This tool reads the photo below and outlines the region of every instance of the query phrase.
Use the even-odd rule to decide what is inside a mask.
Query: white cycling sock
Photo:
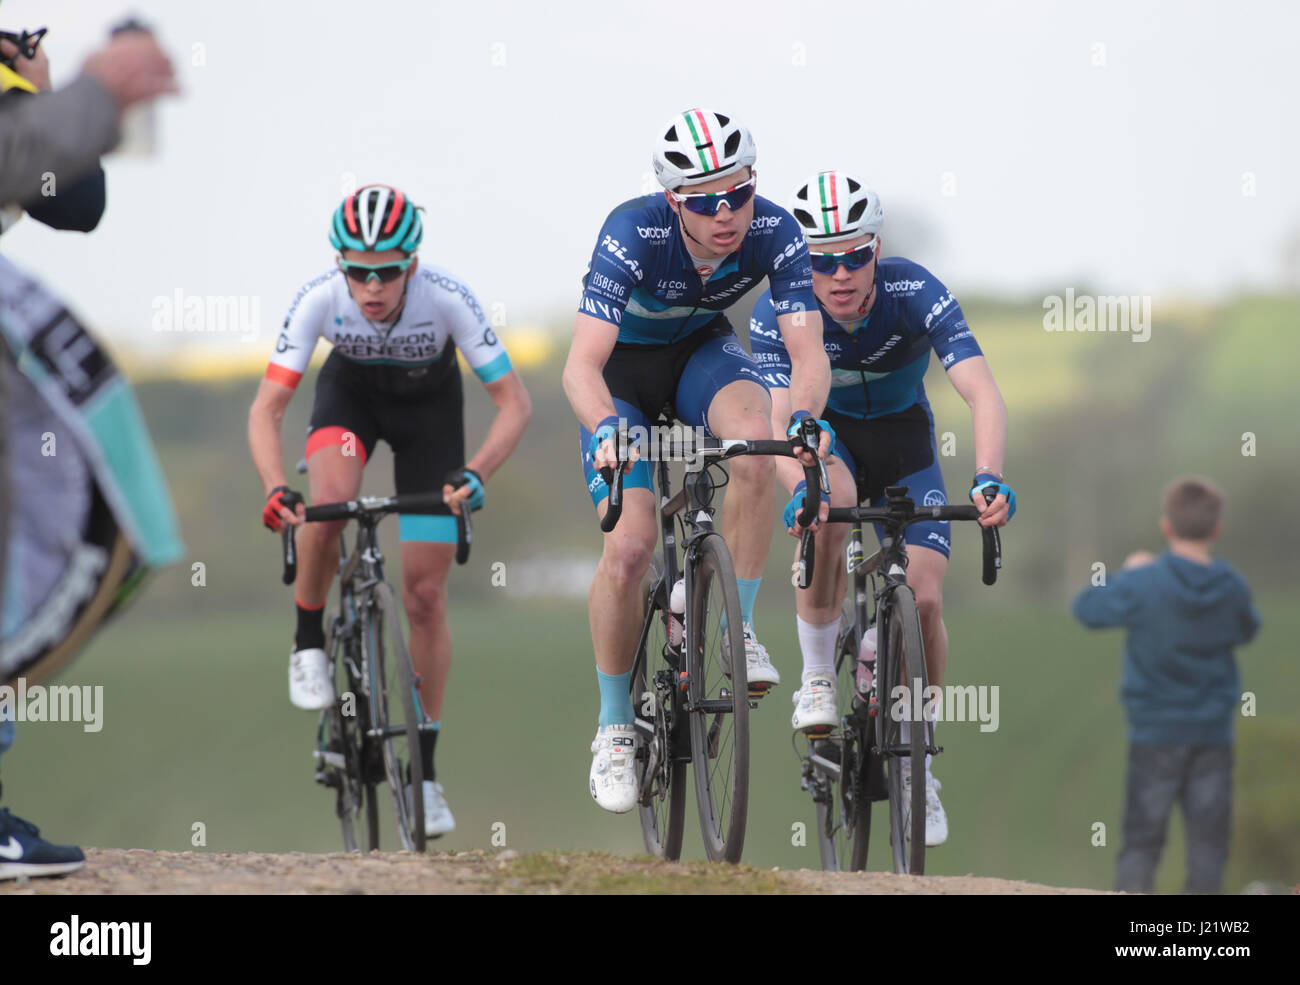
[[[797,628],[803,661],[802,681],[806,681],[815,676],[824,676],[833,680],[835,676],[834,660],[840,622],[837,619],[823,626],[818,626],[807,622],[797,615]]]
[[[900,744],[906,746],[910,741],[910,731],[911,721],[905,720],[900,723]],[[925,768],[927,777],[931,776],[931,769],[932,755],[927,752],[925,758]],[[937,735],[937,723],[936,725],[936,737]],[[937,747],[937,736],[935,743]]]

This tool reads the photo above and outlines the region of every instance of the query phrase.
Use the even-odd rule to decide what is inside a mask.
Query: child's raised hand
[[[1122,569],[1127,570],[1133,568],[1140,567],[1153,562],[1155,559],[1155,555],[1149,551],[1141,550],[1130,553],[1123,563]]]

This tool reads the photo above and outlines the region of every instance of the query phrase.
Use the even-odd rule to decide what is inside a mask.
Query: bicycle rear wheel
[[[706,854],[711,861],[738,862],[742,853],[746,827],[749,777],[749,707],[747,671],[740,603],[733,565],[725,543],[719,534],[708,534],[698,542],[686,630],[690,733],[697,799]]]
[[[667,643],[664,619],[667,589],[659,585],[660,565],[653,565],[643,588],[648,629],[643,647],[637,657],[637,672],[634,676],[631,695],[640,735],[636,769],[639,791],[639,810],[646,850],[650,855],[674,861],[680,857],[684,825],[686,762],[677,760],[688,741],[687,729],[682,728],[683,712],[680,691],[676,686],[677,674],[666,658]]]
[[[385,773],[393,797],[402,848],[422,852],[426,843],[422,784],[424,780],[419,739],[420,712],[414,678],[398,607],[391,588],[385,581],[374,585],[366,633],[371,682],[372,732],[381,744]],[[409,785],[410,797],[405,794]]]
[[[909,721],[910,740],[904,748],[901,738],[901,722],[895,719],[892,687],[905,684],[908,701],[900,717],[912,720],[915,708],[922,707],[928,681],[919,619],[912,590],[906,584],[893,588],[887,632],[885,680],[894,682],[883,691],[889,695],[889,713],[883,713],[885,764],[888,781],[892,854],[895,873],[924,873],[926,784],[925,764],[928,724],[924,719]]]

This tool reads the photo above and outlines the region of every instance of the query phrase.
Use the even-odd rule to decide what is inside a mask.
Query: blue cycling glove
[[[991,491],[995,497],[1000,494],[1006,497],[1009,509],[1008,520],[1015,516],[1016,508],[1016,499],[1014,491],[998,477],[990,473],[979,473],[974,476],[973,485],[968,497],[973,501],[977,493]]]
[[[805,410],[799,410],[792,413],[786,436],[792,438],[797,436],[803,419],[812,417],[811,413]],[[829,447],[832,451],[836,437],[836,432],[830,423],[824,419],[817,419],[816,423],[822,432],[830,433],[830,443]]]
[[[785,507],[783,513],[783,519],[787,528],[794,528],[797,515],[803,508],[805,499],[806,487],[806,482],[801,480],[796,486],[790,500]],[[821,502],[830,503],[829,494],[823,489],[821,495]]]
[[[597,426],[589,441],[589,456],[594,459],[601,444],[608,439],[616,439],[618,431],[619,416],[612,415],[602,420]]]
[[[471,511],[481,510],[485,502],[485,491],[481,478],[476,471],[466,467],[452,472],[448,476],[445,482],[456,488],[466,485],[470,487],[470,494],[467,501]]]

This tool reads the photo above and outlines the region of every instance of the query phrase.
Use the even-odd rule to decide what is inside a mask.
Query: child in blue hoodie
[[[1090,628],[1122,626],[1127,629],[1121,692],[1130,728],[1122,847],[1117,866],[1117,890],[1150,893],[1174,800],[1182,801],[1187,839],[1186,893],[1219,892],[1230,839],[1234,725],[1241,689],[1233,648],[1252,640],[1261,624],[1246,582],[1225,560],[1214,560],[1209,552],[1221,533],[1222,493],[1206,478],[1190,476],[1176,479],[1165,489],[1160,527],[1169,549],[1157,557],[1145,551],[1133,552],[1109,582],[1083,590],[1073,602],[1074,616]]]

